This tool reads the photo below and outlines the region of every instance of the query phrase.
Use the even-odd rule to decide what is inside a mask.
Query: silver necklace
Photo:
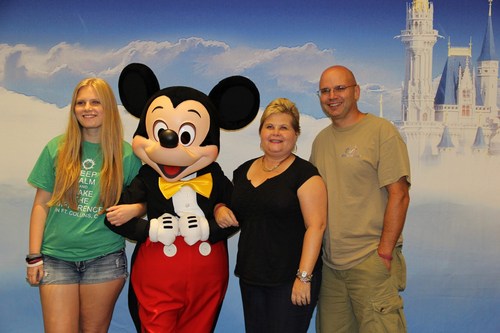
[[[271,172],[277,169],[284,161],[288,159],[291,155],[288,155],[286,158],[277,163],[274,167],[270,168],[268,168],[265,166],[264,159],[264,155],[261,160],[262,170],[266,172]]]

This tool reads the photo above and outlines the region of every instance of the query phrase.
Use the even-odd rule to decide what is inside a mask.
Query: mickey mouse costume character
[[[119,78],[119,93],[123,106],[132,114],[141,118],[131,144],[135,153],[145,163],[134,180],[121,196],[120,203],[146,202],[148,220],[135,218],[120,226],[113,226],[107,220],[105,224],[117,233],[137,242],[132,258],[129,298],[129,308],[138,332],[209,332],[213,330],[228,285],[228,271],[227,238],[236,232],[237,228],[220,229],[212,215],[216,204],[229,202],[232,190],[232,184],[215,161],[219,153],[220,141],[220,129],[233,130],[242,128],[250,123],[257,114],[260,99],[258,90],[253,82],[242,76],[228,77],[217,84],[208,95],[190,87],[176,86],[160,89],[158,81],[152,70],[144,64],[133,63],[125,67]]]

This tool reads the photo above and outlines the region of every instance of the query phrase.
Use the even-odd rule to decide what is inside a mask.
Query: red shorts
[[[200,241],[191,246],[185,243],[182,237],[178,237],[173,244],[178,248],[175,256],[169,257],[164,254],[164,245],[158,242],[154,244],[148,240],[141,246],[134,262],[131,278],[131,282],[139,304],[139,314],[143,332],[211,332],[227,288],[228,280],[228,257],[225,242],[219,242],[211,245],[210,255],[204,256],[199,251]]]

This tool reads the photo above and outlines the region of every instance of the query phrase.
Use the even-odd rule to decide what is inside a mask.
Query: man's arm
[[[403,230],[403,229],[410,200],[409,191],[409,185],[405,176],[400,178],[397,182],[387,185],[386,188],[388,192],[388,201],[384,217],[383,229],[378,250],[379,255],[384,262],[387,268],[390,269],[391,259],[393,250]]]

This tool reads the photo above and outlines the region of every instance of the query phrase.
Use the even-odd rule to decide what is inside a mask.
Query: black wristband
[[[25,260],[28,264],[29,262],[34,260],[37,259],[42,258],[42,254],[28,254],[25,259]]]

